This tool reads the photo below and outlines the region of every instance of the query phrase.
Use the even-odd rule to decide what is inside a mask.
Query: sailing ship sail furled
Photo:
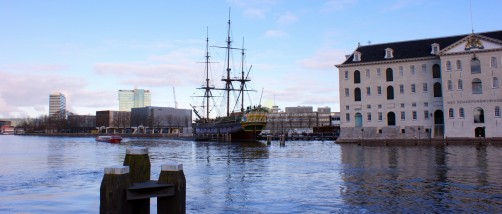
[[[209,39],[206,38],[205,74],[206,76],[205,85],[197,89],[204,90],[204,95],[201,96],[204,100],[203,106],[205,109],[204,115],[200,115],[195,106],[192,106],[197,117],[193,126],[193,133],[196,140],[211,140],[220,138],[226,136],[233,141],[256,141],[257,137],[266,126],[268,109],[260,105],[251,107],[244,108],[244,92],[249,91],[246,87],[246,83],[250,81],[248,78],[250,68],[246,76],[244,70],[244,49],[234,48],[231,45],[230,28],[231,22],[229,17],[228,24],[228,31],[227,35],[226,46],[217,48],[223,48],[226,52],[226,60],[225,64],[226,70],[225,76],[221,80],[225,83],[225,88],[217,88],[210,86],[209,71],[210,58],[209,53]],[[212,93],[213,90],[221,90],[225,93],[226,103],[226,115],[221,116],[214,118],[210,118],[210,112],[211,106],[210,99],[214,97]],[[241,75],[237,78],[231,78],[230,58],[232,50],[240,50],[242,57]],[[232,91],[238,91],[238,95],[235,99],[240,100],[240,111],[231,110],[231,101],[230,96]],[[237,90],[233,86],[232,82],[239,82],[240,86]]]

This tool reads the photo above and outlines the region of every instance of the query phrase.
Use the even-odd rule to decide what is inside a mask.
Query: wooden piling
[[[175,190],[175,196],[169,197],[157,197],[157,213],[163,213],[186,214],[186,181],[182,165],[175,162],[169,162],[161,165],[161,172],[159,176],[158,183],[166,184],[169,183],[174,184]]]
[[[139,147],[133,148],[126,148],[126,154],[123,165],[125,166],[129,166],[130,171],[129,175],[132,183],[139,183],[146,182],[150,180],[151,169],[151,164],[149,159],[148,150],[147,148]],[[137,200],[132,201],[133,207],[133,213],[141,213],[150,214],[150,198]]]
[[[271,136],[267,136],[267,144],[270,145],[271,143],[271,139],[272,137]]]
[[[104,169],[104,176],[100,188],[100,214],[110,214],[133,213],[132,204],[126,200],[127,196],[126,190],[131,184],[129,173],[129,166],[112,166]]]

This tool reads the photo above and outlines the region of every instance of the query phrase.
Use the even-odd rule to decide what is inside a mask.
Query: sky
[[[211,46],[224,46],[227,35],[227,21],[230,15],[232,24],[231,31],[233,47],[246,49],[245,71],[251,70],[249,77],[251,82],[248,88],[254,90],[244,100],[250,105],[278,106],[283,109],[292,106],[330,107],[334,111],[339,111],[339,95],[338,70],[334,65],[343,63],[346,54],[351,54],[359,44],[364,45],[466,34],[472,31],[483,32],[502,30],[502,1],[496,0],[440,0],[253,0],[132,1],[124,0],[96,1],[92,0],[82,1],[53,0],[49,1],[29,0],[22,1],[0,0],[0,118],[15,118],[36,117],[48,114],[49,95],[54,92],[60,92],[66,95],[68,110],[76,114],[93,115],[100,110],[118,110],[118,90],[146,89],[152,92],[152,106],[175,107],[175,100],[180,108],[191,109],[190,105],[198,106],[202,103],[196,96],[201,95],[201,91],[196,89],[204,84],[204,59],[207,36]],[[216,87],[221,87],[225,61],[223,50],[211,47],[209,51],[211,56],[210,78]],[[241,72],[237,61],[232,71]],[[240,60],[240,55],[237,51],[232,59]]]

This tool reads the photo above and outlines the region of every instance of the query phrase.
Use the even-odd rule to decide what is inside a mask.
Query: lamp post
[[[418,137],[420,143],[420,132],[421,128],[419,126],[418,131]]]
[[[364,139],[364,130],[365,129],[361,128],[361,134],[362,132],[361,137],[362,140],[361,141],[365,140]]]

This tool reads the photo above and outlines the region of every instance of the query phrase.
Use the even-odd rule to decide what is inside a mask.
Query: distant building
[[[68,120],[69,132],[74,133],[90,133],[94,130],[96,130],[96,116],[90,115],[76,115],[70,114],[72,115],[68,115]]]
[[[125,111],[113,111],[108,110],[104,111],[96,111],[96,126],[101,132],[110,133],[125,133],[126,129],[130,128],[130,118],[131,112]]]
[[[192,115],[192,110],[188,109],[180,109],[168,107],[160,107],[149,106],[141,108],[132,108],[131,113],[131,127],[143,127],[148,129],[153,130],[158,133],[191,133]]]
[[[49,99],[49,117],[53,117],[66,118],[66,100],[65,95],[59,92],[55,92],[55,93],[50,94]]]
[[[322,112],[314,112],[312,106],[300,106],[298,107],[285,107],[286,112],[273,111],[267,115],[267,125],[265,128],[265,132],[274,133],[312,133],[315,127],[331,126],[331,112],[326,112],[326,108],[320,108]],[[275,109],[279,109],[277,106]]]
[[[152,105],[151,104],[151,94],[149,90],[139,89],[135,89],[133,90],[119,90],[118,93],[119,107],[119,111],[128,111],[130,112],[132,108],[138,108],[148,106]]]
[[[499,82],[502,78],[502,31],[495,31],[445,37],[360,46],[341,64],[337,66],[339,74],[341,121],[341,134],[339,140],[370,139],[463,138],[485,137],[494,138],[502,138],[501,123],[502,92]]]

